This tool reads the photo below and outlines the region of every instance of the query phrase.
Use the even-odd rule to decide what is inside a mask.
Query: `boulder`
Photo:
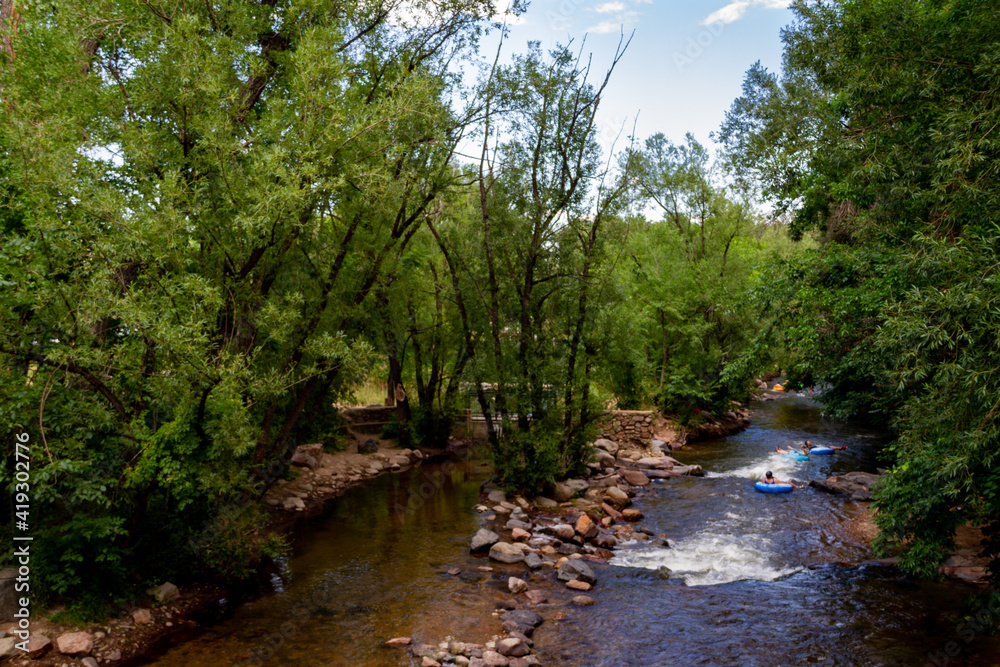
[[[410,645],[412,641],[410,637],[398,637],[387,640],[383,645],[387,647],[397,648],[401,648]]]
[[[594,523],[587,514],[583,514],[578,519],[575,526],[575,531],[582,536],[586,536],[589,531],[594,528]]]
[[[622,511],[622,517],[624,520],[632,522],[641,520],[644,516],[642,512],[636,509],[629,508]]]
[[[514,518],[512,518],[506,522],[505,527],[509,530],[519,529],[530,532],[532,525],[525,521]]]
[[[26,647],[28,657],[32,659],[37,659],[44,655],[52,646],[51,640],[45,635],[32,633]]]
[[[289,510],[300,510],[305,508],[305,503],[301,498],[295,497],[290,497],[292,498],[287,498],[282,501],[282,505],[284,509]]]
[[[169,582],[166,582],[157,587],[147,589],[146,593],[156,600],[158,603],[163,604],[171,601],[179,597],[179,592],[176,586]]]
[[[487,497],[490,503],[499,503],[506,502],[507,500],[505,492],[498,489],[496,489],[489,492]]]
[[[373,438],[369,438],[358,445],[358,453],[365,454],[372,454],[378,452],[378,441]]]
[[[596,577],[592,569],[584,562],[579,558],[574,560],[568,560],[561,565],[558,570],[558,579],[565,582],[575,579],[591,584],[596,583]]]
[[[99,664],[95,658],[87,656],[89,657],[84,657],[81,661],[81,667],[99,667]]]
[[[70,632],[58,636],[56,640],[56,646],[58,651],[65,655],[87,655],[93,650],[93,642],[89,634],[85,632]]]
[[[561,539],[566,540],[573,539],[575,535],[575,531],[573,527],[567,524],[558,524],[552,527],[552,532]]]
[[[13,637],[9,637],[0,639],[0,662],[14,655],[18,651],[15,647],[17,640]]]
[[[553,508],[558,506],[557,502],[551,499],[544,496],[537,496],[534,500],[535,505],[541,508]]]
[[[705,477],[705,472],[700,465],[691,465],[687,466],[683,465],[675,465],[672,472],[681,474],[682,475],[702,477]]]
[[[489,558],[504,563],[511,564],[525,561],[524,553],[520,548],[512,544],[504,542],[498,542],[489,549]]]
[[[510,592],[516,595],[526,591],[528,588],[528,583],[518,577],[509,577],[508,582],[508,588]]]
[[[624,478],[631,486],[645,486],[650,484],[650,479],[640,471],[636,470],[626,470],[622,473]]]
[[[577,606],[591,606],[595,604],[595,600],[589,596],[585,595],[579,595],[571,598],[571,603]]]
[[[616,461],[614,457],[609,453],[603,450],[596,450],[592,456],[592,459],[602,468],[611,468],[615,467]]]
[[[136,625],[144,625],[152,623],[152,617],[151,612],[147,609],[138,609],[132,613],[133,620]]]
[[[661,469],[668,469],[673,467],[672,459],[669,457],[645,457],[640,459],[635,463],[638,465],[646,468]]]
[[[524,541],[528,540],[531,536],[530,532],[519,527],[515,527],[512,531],[512,539],[515,541]]]
[[[521,657],[526,655],[531,652],[529,646],[518,637],[507,637],[496,642],[496,650],[502,655],[508,657]]]
[[[576,554],[580,552],[580,548],[575,544],[567,542],[560,544],[556,549],[557,554],[569,555]]]
[[[594,441],[593,447],[607,452],[613,456],[619,452],[620,448],[619,444],[609,439],[602,438]]]
[[[575,494],[575,490],[563,483],[557,482],[553,485],[552,496],[557,503],[566,502],[572,499]]]
[[[503,616],[504,628],[506,632],[513,632],[506,627],[508,623],[523,627],[528,628],[529,632],[516,628],[514,629],[528,637],[533,633],[534,629],[544,622],[544,618],[538,613],[528,610],[512,610],[506,612]]]
[[[568,479],[563,482],[563,484],[574,491],[574,493],[583,493],[589,488],[589,484],[586,480],[580,479]]]
[[[605,500],[608,504],[617,509],[621,509],[631,504],[631,500],[627,493],[626,493],[617,487],[609,487],[605,493]]]
[[[588,591],[592,589],[592,585],[586,582],[582,581],[578,579],[573,579],[566,582],[566,587],[570,589],[581,591]]]
[[[543,592],[539,590],[535,589],[536,590],[528,590],[525,594],[531,604],[541,604],[547,601],[547,598]]]
[[[592,544],[597,547],[607,549],[613,549],[616,545],[616,539],[610,535],[605,533],[601,533],[591,540]]]
[[[323,448],[322,443],[313,443],[315,444],[302,445],[297,448],[291,459],[291,463],[295,465],[305,466],[313,469],[317,467],[321,459]]]
[[[524,561],[525,565],[529,568],[533,570],[540,569],[543,565],[543,561],[541,557],[537,554],[533,552],[529,552],[525,554]]]
[[[473,537],[471,541],[470,548],[470,553],[482,553],[490,550],[491,547],[500,541],[500,536],[496,533],[485,528],[481,528]]]
[[[841,475],[831,477],[824,480],[812,480],[809,485],[829,493],[849,495],[853,500],[867,501],[872,499],[872,491],[881,476],[875,474],[862,472],[852,472]]]
[[[482,664],[488,667],[509,667],[509,660],[498,652],[490,650],[483,651]]]

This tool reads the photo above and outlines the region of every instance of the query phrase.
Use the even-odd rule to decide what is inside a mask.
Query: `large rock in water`
[[[500,536],[496,533],[485,528],[481,528],[472,538],[470,548],[470,553],[480,553],[488,551],[492,546],[500,541]]]
[[[524,552],[518,547],[509,543],[503,542],[498,542],[491,547],[489,553],[489,558],[504,563],[511,564],[524,561]]]
[[[640,471],[636,470],[625,470],[622,475],[628,483],[633,486],[645,486],[650,484],[650,479]]]
[[[812,480],[809,485],[829,493],[849,495],[852,499],[862,501],[872,500],[872,490],[880,478],[879,475],[857,471],[831,477],[825,480]]]
[[[513,610],[505,613],[502,618],[504,630],[508,632],[518,632],[528,637],[532,635],[536,627],[542,624],[544,620],[542,616],[535,612],[528,610]]]
[[[580,559],[566,561],[558,570],[558,579],[563,582],[575,579],[591,584],[596,583],[596,577],[592,569]]]
[[[616,486],[613,486],[608,488],[605,494],[605,499],[608,503],[610,505],[618,509],[625,507],[631,503],[631,500],[627,493],[626,493]]]

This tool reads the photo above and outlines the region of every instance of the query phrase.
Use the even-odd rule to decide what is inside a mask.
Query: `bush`
[[[244,581],[254,575],[262,565],[285,554],[289,547],[284,536],[271,532],[267,527],[266,518],[261,509],[255,505],[240,506],[233,505],[222,510],[200,543],[192,545],[206,574],[224,582]]]

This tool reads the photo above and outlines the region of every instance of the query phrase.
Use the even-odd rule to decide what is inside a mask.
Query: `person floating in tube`
[[[786,450],[780,447],[775,448],[776,452],[785,455],[791,455],[800,454],[805,456],[809,456],[811,447],[810,443],[807,439],[801,447],[801,451],[797,452],[792,448],[790,447]]]
[[[789,481],[785,481],[774,478],[771,471],[767,471],[764,477],[760,481],[765,484],[789,484],[797,489],[802,489],[806,487],[797,485],[793,482]]]
[[[826,447],[830,449],[837,450],[846,450],[849,448],[845,445],[841,446],[826,445],[822,445],[822,447]],[[803,447],[806,451],[810,450],[813,446],[809,440],[806,440]]]

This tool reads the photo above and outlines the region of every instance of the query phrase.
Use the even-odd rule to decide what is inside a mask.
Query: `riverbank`
[[[121,665],[140,658],[159,645],[199,631],[196,619],[227,596],[227,591],[207,583],[177,589],[170,584],[165,584],[171,591],[169,598],[158,601],[152,596],[129,607],[120,617],[97,624],[73,626],[51,622],[51,617],[59,610],[51,610],[43,617],[33,619],[31,653],[27,655],[15,650],[5,664],[57,666],[67,665]],[[290,479],[279,480],[261,500],[270,517],[271,530],[289,532],[300,518],[314,516],[322,512],[327,503],[358,484],[389,472],[397,472],[418,465],[431,455],[416,449],[399,448],[395,442],[353,432],[353,440],[346,450],[332,453],[322,451],[322,445],[306,445],[299,448],[294,457]],[[671,451],[682,448],[686,439],[685,430],[666,419],[658,418],[652,422],[656,434],[662,441],[653,438],[650,443],[655,449],[643,448],[628,442],[621,445],[606,440],[596,451],[598,456],[620,457],[620,461],[639,469],[643,458],[662,453],[661,447]],[[447,450],[432,454],[466,456],[473,441],[452,439]],[[578,500],[595,519],[603,518],[603,512],[593,498],[582,497]],[[685,473],[655,468],[648,460],[646,472],[653,477]],[[566,484],[559,484],[552,491],[562,500],[567,493]],[[596,483],[607,489],[611,482],[599,474]],[[13,627],[5,629],[9,638]]]
[[[31,639],[26,653],[15,647],[17,623],[0,624],[0,663],[14,667],[55,667],[111,665],[125,665],[179,634],[196,632],[198,624],[194,619],[226,597],[229,592],[207,581],[179,589],[166,581],[167,594],[151,594],[132,605],[119,617],[88,625],[71,625],[54,622],[61,609],[51,609],[31,619]],[[400,448],[392,441],[362,435],[355,437],[347,450],[330,453],[322,451],[322,444],[306,445],[299,448],[292,460],[290,479],[279,480],[260,500],[270,516],[270,530],[286,534],[297,519],[319,514],[327,502],[338,497],[350,488],[382,474],[399,471],[419,463],[428,457],[421,450]],[[469,444],[463,441],[455,441],[449,446],[460,450]]]

